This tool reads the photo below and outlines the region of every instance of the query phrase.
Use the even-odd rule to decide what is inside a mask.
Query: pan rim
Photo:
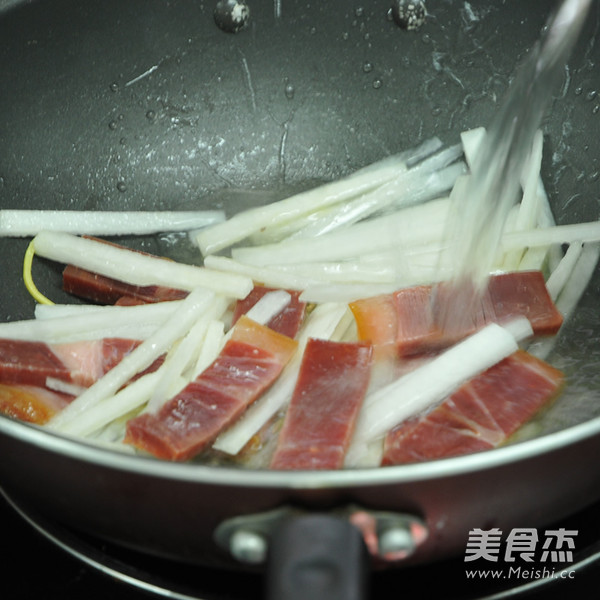
[[[494,449],[466,455],[406,465],[322,471],[275,471],[169,462],[139,455],[127,454],[54,433],[37,426],[0,416],[0,436],[13,438],[47,452],[60,455],[66,458],[137,475],[191,483],[221,485],[237,487],[303,489],[336,488],[408,483],[425,480],[440,479],[524,461],[600,435],[600,417],[533,439]]]

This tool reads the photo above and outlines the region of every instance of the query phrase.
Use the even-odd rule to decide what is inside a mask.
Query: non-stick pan
[[[488,123],[506,90],[514,69],[538,37],[553,5],[545,0],[464,2],[429,0],[427,22],[414,32],[400,28],[389,14],[392,1],[352,2],[347,1],[249,0],[250,16],[246,27],[234,33],[216,22],[214,1],[106,0],[102,1],[44,0],[0,2],[0,208],[157,209],[224,208],[228,214],[326,182],[437,134],[446,144],[457,143],[460,131]],[[0,417],[0,485],[56,521],[149,554],[218,567],[261,568],[269,542],[279,545],[298,516],[309,519],[291,533],[295,548],[316,523],[316,534],[326,532],[306,550],[316,549],[339,523],[369,523],[381,543],[374,564],[421,564],[464,552],[469,529],[541,527],[600,498],[600,475],[596,459],[600,450],[600,344],[599,277],[597,272],[574,315],[565,325],[549,361],[564,370],[570,382],[563,396],[505,447],[493,451],[415,465],[353,471],[282,473],[162,462],[88,446]],[[544,124],[543,178],[559,224],[598,219],[599,206],[600,114],[597,35],[600,10],[595,3]],[[20,269],[27,240],[0,240],[1,269],[0,304],[3,321],[31,317],[34,304],[22,284]],[[158,254],[180,253],[189,260],[200,260],[183,241],[160,235],[142,240],[119,240]],[[37,285],[56,300],[65,299],[60,289],[60,267],[38,261],[35,274]],[[365,547],[352,541],[343,547],[360,556]]]

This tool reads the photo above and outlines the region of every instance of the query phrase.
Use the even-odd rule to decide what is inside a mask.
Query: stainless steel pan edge
[[[1,461],[0,479],[6,491],[38,508],[45,515],[69,527],[145,553],[179,561],[226,568],[247,568],[215,543],[215,531],[224,521],[242,515],[251,515],[287,506],[322,513],[352,504],[370,510],[401,512],[424,520],[429,537],[403,565],[419,564],[464,553],[470,528],[538,527],[559,520],[596,500],[600,495],[600,472],[590,471],[591,458],[600,454],[600,418],[542,438],[484,453],[409,466],[322,473],[287,473],[214,468],[188,464],[174,464],[119,454],[55,436],[30,426],[0,418],[0,453],[14,457],[20,468],[16,470],[13,461]]]

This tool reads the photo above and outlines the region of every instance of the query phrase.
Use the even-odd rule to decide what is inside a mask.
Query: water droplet
[[[125,137],[121,137],[119,141],[120,145],[126,145],[127,143],[127,141]]]
[[[348,40],[349,38],[349,36],[348,32],[344,32],[342,35],[342,39],[344,40]]]
[[[0,176],[0,188],[4,187],[5,183],[5,181],[4,177]]]
[[[108,127],[110,128],[108,129],[115,130],[117,127],[117,122],[115,120],[111,120],[113,121],[110,121]]]
[[[364,8],[362,7],[357,7],[355,10],[355,15],[358,17],[362,17],[364,14]]]
[[[580,87],[576,87],[574,91],[575,95],[581,95],[583,92],[583,88],[579,86]]]
[[[367,61],[363,64],[363,72],[368,73],[372,71],[373,69],[373,65],[371,62]]]
[[[215,22],[220,29],[228,33],[236,33],[245,28],[249,20],[250,12],[248,5],[242,0],[219,0],[216,5],[214,12],[214,18]]]
[[[408,30],[417,30],[425,23],[427,14],[424,0],[394,0],[391,11],[393,19],[400,28]]]
[[[316,34],[317,29],[313,25],[310,30],[310,34],[312,35]]]
[[[597,91],[593,90],[591,90],[591,91],[587,93],[586,98],[588,101],[592,101],[597,95]]]
[[[373,81],[372,85],[374,89],[378,89],[382,87],[382,80],[378,78]]]
[[[109,87],[110,91],[115,92],[117,91],[119,86],[118,85],[116,82],[112,82]]]
[[[120,192],[125,192],[127,189],[126,185],[124,181],[119,181],[116,185],[117,190]]]
[[[149,120],[154,120],[156,116],[156,114],[154,110],[148,110],[146,113],[146,118]]]
[[[600,111],[600,105],[595,105],[593,109],[592,110],[592,114],[598,114]]]
[[[600,180],[600,171],[595,171],[588,176],[588,181],[590,182],[594,182],[598,181],[599,178]]]
[[[431,42],[431,38],[429,34],[424,34],[421,39],[424,44],[430,44]]]
[[[364,40],[367,41],[370,39],[370,33],[365,33],[364,36]]]
[[[284,90],[285,95],[289,100],[293,99],[295,93],[295,89],[293,85],[289,83],[287,83]]]

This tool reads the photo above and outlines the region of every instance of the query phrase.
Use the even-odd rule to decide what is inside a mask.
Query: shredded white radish
[[[337,261],[391,248],[406,247],[440,240],[444,229],[449,206],[448,198],[441,198],[416,206],[403,209],[391,214],[358,223],[350,227],[313,238],[294,239],[278,243],[255,247],[234,248],[231,257],[241,262],[259,266],[315,262]]]
[[[509,232],[503,235],[501,243],[502,247],[505,251],[526,247],[532,247],[549,246],[557,244],[570,244],[576,242],[589,243],[600,242],[600,221],[593,221],[593,222],[559,225],[553,227],[537,228],[524,231],[515,231]]]
[[[17,237],[34,236],[43,231],[52,231],[75,234],[115,236],[132,234],[138,235],[167,232],[182,232],[200,229],[225,220],[225,213],[220,210],[192,211],[157,211],[153,212],[139,211],[88,211],[66,210],[37,210],[3,209],[0,213],[0,236]]]
[[[151,396],[161,377],[160,371],[144,375],[121,390],[100,403],[88,407],[75,418],[62,424],[60,428],[61,433],[68,435],[85,437],[90,435],[117,419],[142,406]]]
[[[238,213],[223,223],[210,227],[199,232],[195,240],[204,256],[214,253],[246,238],[262,228],[287,222],[313,211],[347,200],[374,188],[396,177],[401,166],[385,161],[386,164],[379,169],[369,169],[365,172],[358,172],[348,177],[293,196],[284,200]]]
[[[253,282],[248,278],[242,276],[212,271],[203,267],[184,264],[151,256],[90,239],[60,233],[42,232],[33,239],[36,254],[52,260],[67,264],[71,264],[96,273],[135,285],[160,285],[190,291],[200,286],[226,296],[236,298],[244,298],[253,287]]]
[[[133,377],[148,367],[171,347],[173,343],[185,335],[185,334],[214,300],[214,294],[199,288],[190,293],[188,297],[183,301],[180,309],[172,316],[151,336],[141,344],[50,421],[48,427],[60,431],[65,424],[77,417],[90,408],[96,405],[114,394]]]
[[[181,308],[183,301],[174,301],[132,306],[73,306],[69,308],[61,306],[38,307],[37,311],[41,318],[0,323],[0,337],[28,341],[39,341],[51,344],[65,343],[114,337],[142,340],[148,338],[161,325]]]
[[[548,278],[546,282],[546,286],[551,297],[555,302],[570,277],[583,249],[583,244],[580,242],[575,242],[570,245],[561,261]]]

